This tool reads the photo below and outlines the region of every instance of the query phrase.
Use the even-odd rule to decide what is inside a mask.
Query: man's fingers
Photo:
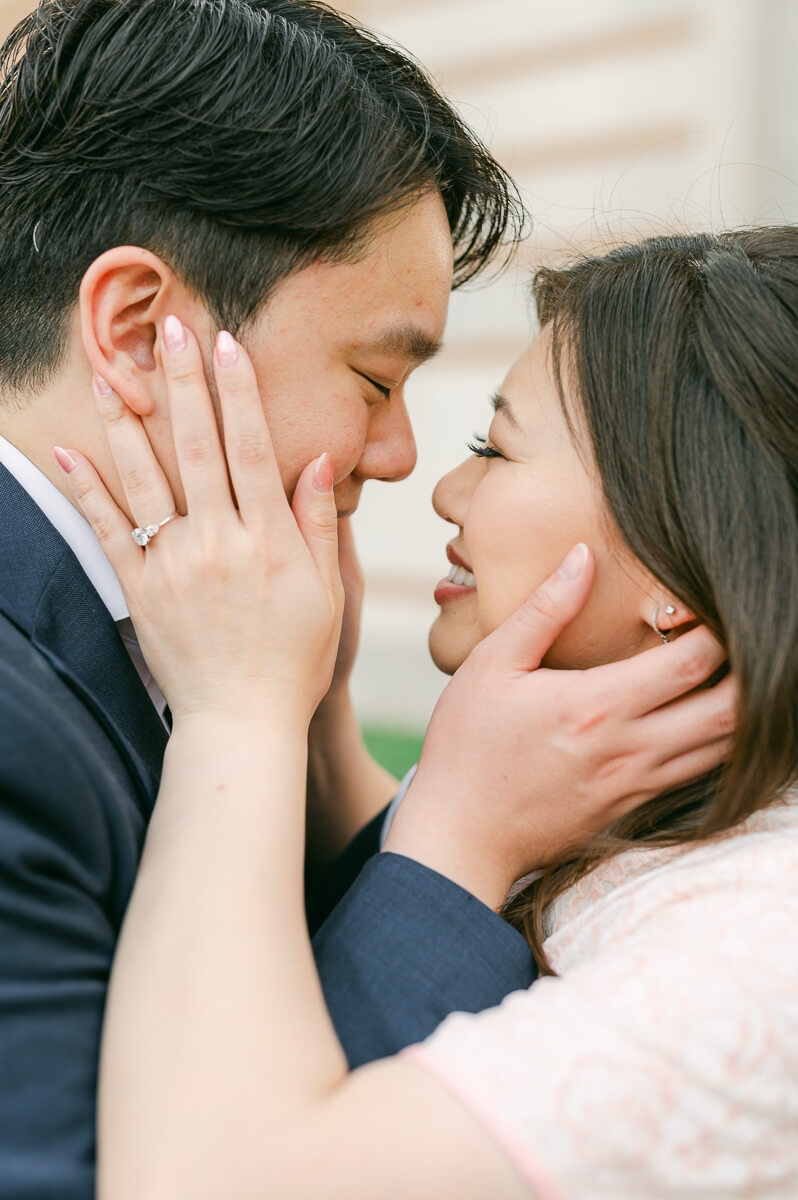
[[[655,777],[659,793],[674,789],[695,780],[719,767],[730,759],[733,752],[734,742],[733,737],[725,737],[671,760],[662,767]]]
[[[595,561],[588,547],[581,543],[572,549],[558,569],[491,637],[492,653],[498,653],[506,664],[521,670],[531,671],[536,669],[555,640],[583,608],[590,592],[595,572]]]
[[[717,639],[705,626],[701,625],[666,646],[657,646],[622,662],[610,663],[604,667],[594,667],[590,673],[607,694],[617,698],[619,709],[623,716],[638,717],[675,700],[705,683],[726,662],[727,654]]]
[[[74,450],[64,450],[57,446],[55,453],[56,460],[61,468],[70,493],[78,505],[83,515],[90,524],[124,589],[134,581],[143,563],[144,552],[136,546],[131,536],[132,527],[111,496],[94,467],[86,457]]]
[[[199,346],[194,336],[177,317],[169,315],[163,323],[162,360],[167,381],[171,422],[176,454],[188,512],[194,521],[205,520],[214,525],[233,512],[226,464]]]
[[[268,526],[288,512],[284,489],[273,447],[253,366],[243,347],[227,331],[218,335],[214,356],[214,369],[221,406],[226,457],[240,515],[246,525]]]
[[[98,410],[103,420],[106,436],[133,518],[140,527],[161,522],[174,511],[174,501],[171,488],[150,444],[147,434],[140,420],[104,380],[95,374],[93,385]]]
[[[733,735],[737,723],[738,705],[738,687],[734,677],[729,675],[713,688],[703,689],[642,717],[636,722],[638,734],[657,755],[659,761],[663,763]]]

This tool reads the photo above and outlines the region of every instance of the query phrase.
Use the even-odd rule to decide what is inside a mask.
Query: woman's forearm
[[[202,1177],[192,1195],[239,1194],[229,1177],[230,1159],[241,1165],[242,1180],[261,1175],[256,1160],[291,1117],[345,1078],[346,1064],[325,1009],[304,922],[302,876],[306,743],[303,731],[255,724],[228,729],[199,722],[175,730],[167,752],[163,781],[119,946],[108,1003],[101,1068],[100,1111],[100,1195],[117,1200],[157,1193],[157,1177],[164,1163],[180,1163],[178,1177],[188,1185],[193,1163],[202,1162]],[[214,1145],[224,1146],[214,1192]]]
[[[347,691],[325,699],[311,722],[308,744],[307,807],[308,860],[310,865],[322,866],[344,850],[353,837],[389,803],[399,786],[398,781],[375,761],[365,745],[360,727]]]

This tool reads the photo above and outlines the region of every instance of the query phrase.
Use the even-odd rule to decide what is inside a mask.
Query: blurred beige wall
[[[29,0],[0,0],[0,34],[5,35],[21,17],[31,10],[32,6]]]
[[[750,222],[798,219],[798,145],[793,122],[798,106],[798,77],[794,60],[798,39],[798,0],[425,0],[342,0],[342,6],[373,28],[410,49],[427,67],[518,181],[536,222],[532,236],[520,253],[518,266],[492,285],[453,297],[446,352],[415,376],[407,395],[419,442],[419,466],[411,479],[400,485],[370,485],[354,524],[369,583],[361,659],[354,686],[359,712],[371,722],[422,727],[444,682],[426,658],[426,631],[436,612],[432,586],[447,570],[443,547],[452,534],[432,513],[429,500],[435,480],[464,456],[466,439],[488,427],[488,397],[529,337],[525,282],[533,264],[578,250],[664,229],[698,229]],[[0,0],[0,26],[9,27],[28,4]]]

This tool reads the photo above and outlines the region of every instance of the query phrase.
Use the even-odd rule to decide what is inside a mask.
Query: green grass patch
[[[400,780],[419,759],[423,742],[423,735],[415,732],[376,728],[364,728],[363,733],[367,748],[374,758],[387,770]]]

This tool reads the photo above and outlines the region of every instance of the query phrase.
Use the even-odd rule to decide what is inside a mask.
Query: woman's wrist
[[[176,724],[166,750],[161,786],[150,830],[149,849],[171,847],[170,853],[182,853],[191,840],[208,841],[229,837],[235,843],[242,835],[263,865],[289,883],[301,881],[305,835],[305,779],[307,768],[307,737],[301,726],[292,723],[194,714]]]
[[[201,708],[172,711],[172,738],[178,735],[199,740],[205,738],[217,743],[221,737],[262,739],[271,733],[291,739],[297,737],[307,742],[311,718],[304,705],[286,700],[266,704],[258,702],[248,703],[241,697],[236,704],[205,705]]]

